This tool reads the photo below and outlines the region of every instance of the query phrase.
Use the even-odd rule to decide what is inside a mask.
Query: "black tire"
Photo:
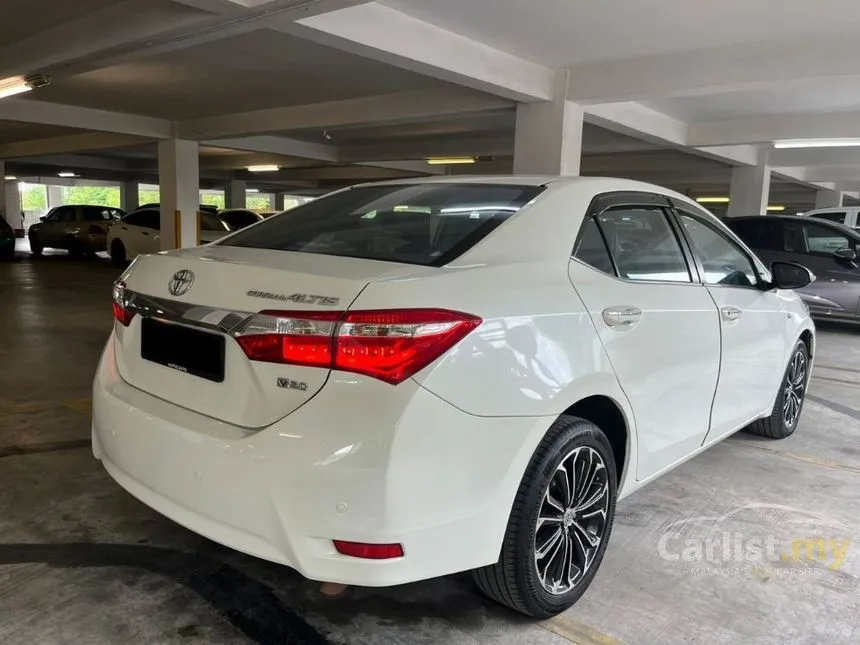
[[[570,416],[561,416],[553,425],[533,455],[524,475],[513,504],[499,560],[496,564],[473,570],[473,577],[481,591],[494,600],[514,610],[535,618],[547,618],[563,612],[575,603],[589,586],[601,563],[612,529],[617,491],[615,462],[610,444],[603,432],[590,421]],[[591,485],[584,493],[585,498],[598,498],[598,504],[586,506],[591,512],[578,515],[576,508],[579,486],[574,475],[570,505],[560,502],[567,510],[556,519],[538,528],[538,518],[556,512],[546,496],[564,496],[562,464],[573,463],[571,471],[576,472],[578,457],[591,459],[587,463],[595,467]],[[542,563],[537,556],[537,540],[547,545],[556,531],[561,531],[560,546],[564,552],[548,550],[544,578],[557,582],[550,571],[562,566],[568,549],[577,557],[590,552],[582,562],[588,562],[584,567],[577,567],[578,580],[568,589],[548,590],[538,570]],[[600,536],[597,545],[577,550],[576,545],[586,544],[576,536]],[[574,568],[568,565],[568,574]]]
[[[37,256],[42,254],[44,247],[35,235],[29,235],[29,240],[31,252],[32,254]]]
[[[122,267],[127,264],[127,257],[126,250],[123,244],[120,240],[114,240],[111,245],[110,249],[110,253],[112,261],[115,266]]]
[[[759,436],[774,439],[783,439],[793,434],[797,427],[802,411],[809,376],[808,372],[809,368],[808,349],[803,341],[798,341],[790,357],[776,400],[773,410],[769,416],[754,422],[743,430],[748,433]],[[791,391],[794,395],[794,402],[789,404],[788,408],[786,403]],[[796,370],[798,363],[802,366],[802,374],[798,377]],[[794,409],[793,420],[787,413],[788,409]]]

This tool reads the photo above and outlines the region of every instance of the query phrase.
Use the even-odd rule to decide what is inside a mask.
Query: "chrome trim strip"
[[[205,329],[231,335],[235,333],[255,313],[210,307],[171,300],[145,295],[125,289],[123,295],[124,307],[135,314],[145,317],[155,318],[168,322]]]

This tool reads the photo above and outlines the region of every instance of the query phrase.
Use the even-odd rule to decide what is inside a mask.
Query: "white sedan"
[[[395,585],[468,570],[487,595],[522,613],[541,618],[564,611],[588,588],[607,547],[616,501],[740,429],[773,438],[787,437],[797,429],[815,350],[814,326],[794,291],[814,278],[803,266],[779,263],[766,267],[724,225],[685,196],[625,179],[510,177],[416,179],[352,187],[283,213],[209,246],[140,257],[123,274],[113,289],[115,322],[94,382],[93,451],[113,478],[132,495],[189,529],[237,550],[294,568],[312,580],[370,586]]]
[[[161,248],[160,236],[161,224],[160,210],[156,207],[143,207],[125,215],[109,230],[106,245],[113,262],[118,266],[123,266],[130,260],[141,254],[150,254],[159,252]],[[198,213],[201,243],[213,242],[229,234],[230,226],[212,213],[202,211]]]

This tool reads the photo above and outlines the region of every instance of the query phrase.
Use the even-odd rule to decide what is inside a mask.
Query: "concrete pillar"
[[[225,189],[225,207],[228,209],[242,209],[246,208],[247,189],[247,185],[246,181],[242,180],[231,179]]]
[[[815,204],[814,209],[832,208],[838,208],[843,206],[844,191],[836,189],[818,189],[816,192]]]
[[[63,205],[63,195],[62,186],[52,185],[46,185],[47,203],[47,207],[49,210],[57,206]]]
[[[122,182],[120,185],[120,193],[121,209],[127,212],[134,210],[140,205],[139,196],[139,182],[134,180]]]
[[[520,103],[517,107],[513,172],[517,174],[543,174],[577,176],[580,170],[583,118],[583,108],[577,104],[567,100],[567,72],[558,72],[555,85],[555,96],[552,101],[535,103]]]
[[[0,215],[13,229],[17,229],[21,227],[20,214],[20,198],[17,185],[17,180],[7,181],[4,179],[0,179],[0,207]],[[0,178],[6,177],[5,162],[0,161]]]
[[[771,174],[771,169],[768,163],[768,150],[762,149],[759,153],[759,162],[754,166],[735,167],[732,171],[730,193],[730,201],[726,217],[757,215],[763,215],[767,214]]]
[[[161,218],[161,230],[160,237],[162,250],[197,246],[199,242],[198,238],[199,180],[199,147],[197,142],[177,139],[161,140],[158,145],[158,156]]]
[[[285,194],[276,191],[273,195],[273,210],[280,212],[286,209],[284,207]]]

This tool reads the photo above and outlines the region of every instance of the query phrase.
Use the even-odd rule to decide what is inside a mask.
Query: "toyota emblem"
[[[181,296],[188,292],[194,281],[194,273],[186,268],[175,273],[170,279],[168,283],[168,290],[171,295],[177,296]]]

